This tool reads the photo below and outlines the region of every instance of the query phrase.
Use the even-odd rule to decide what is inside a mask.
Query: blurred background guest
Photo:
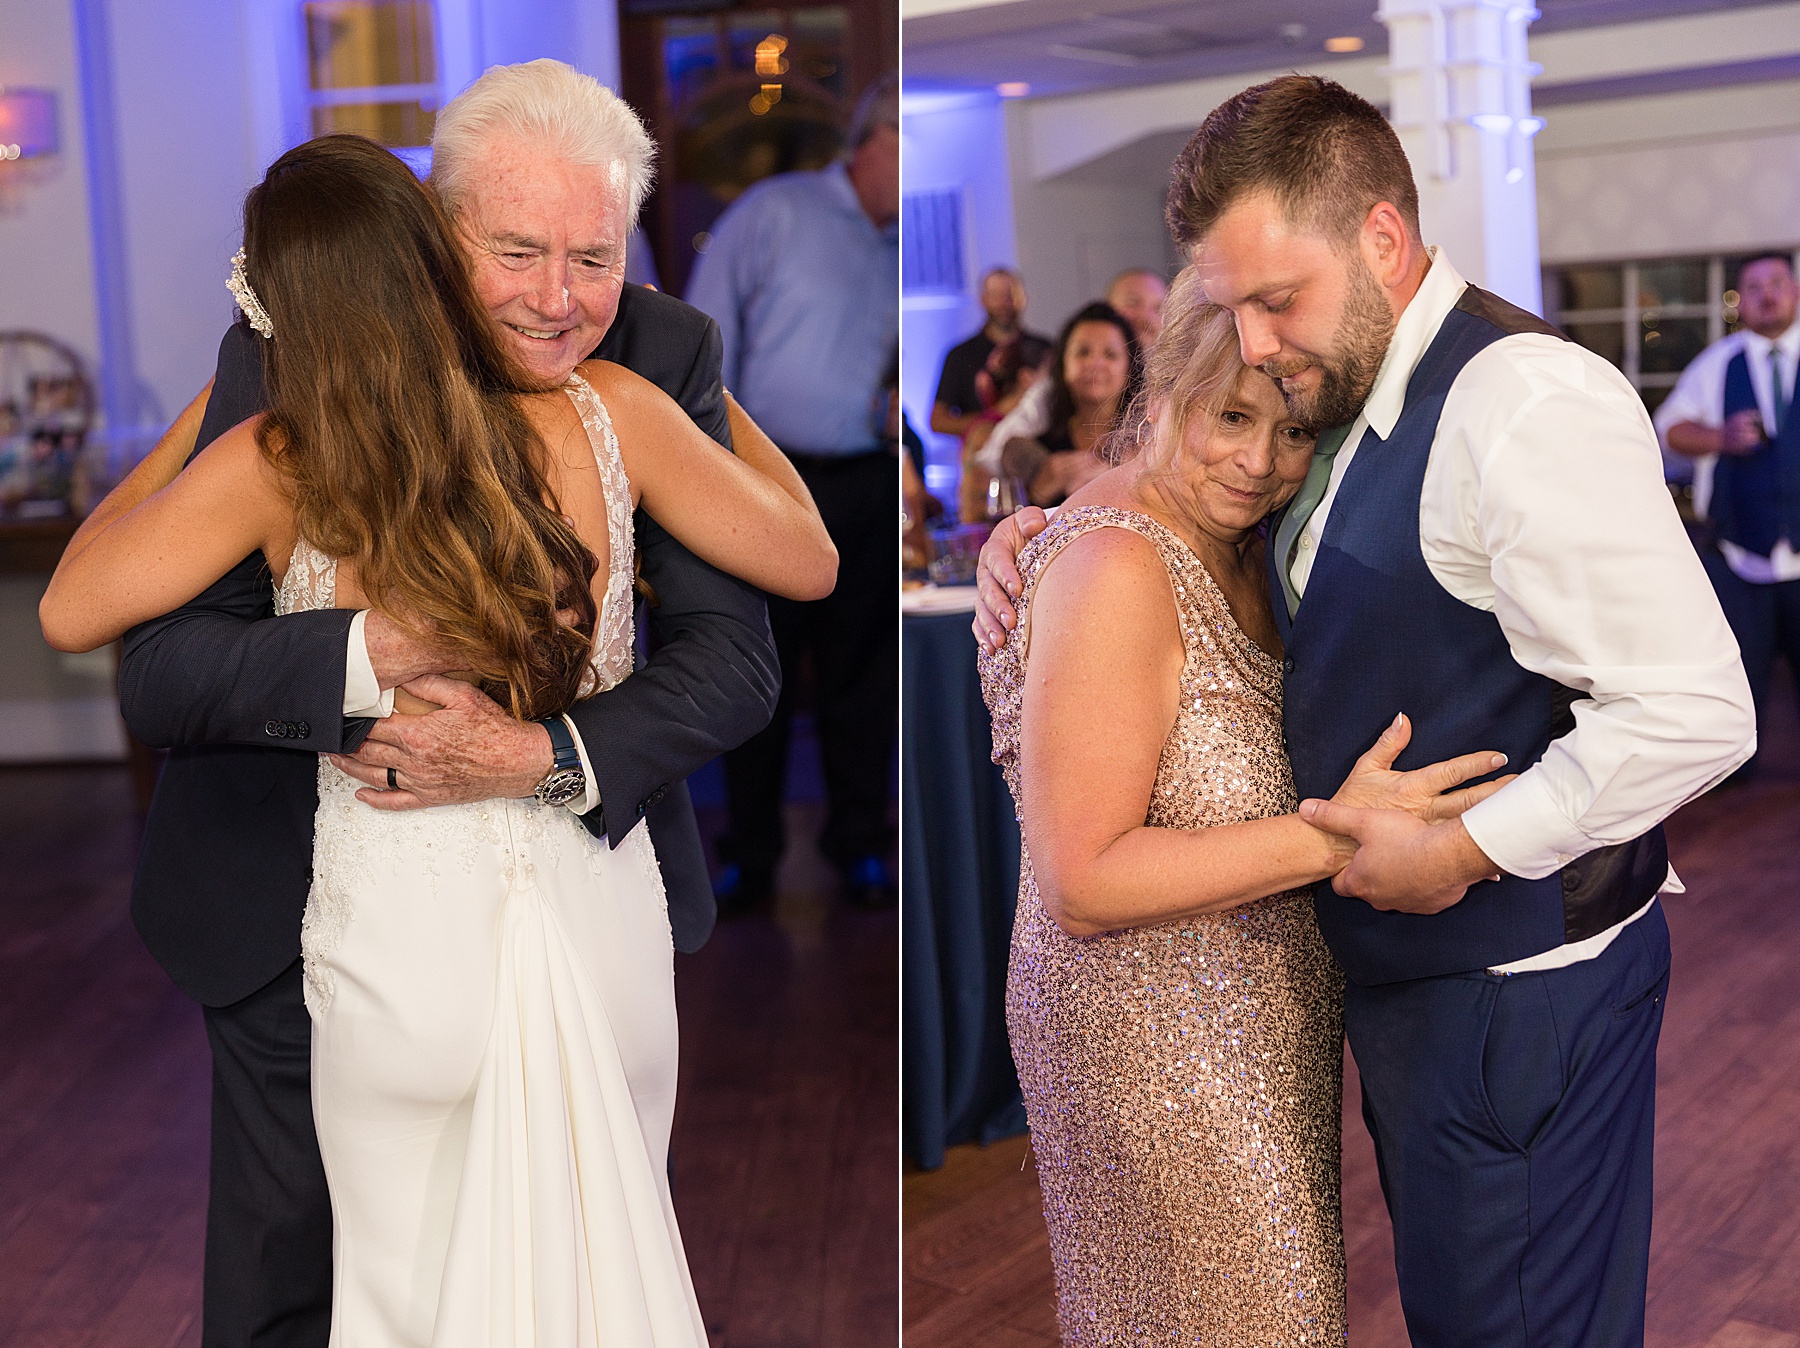
[[[996,348],[1014,346],[1017,350],[1011,362],[1015,369],[1039,367],[1052,347],[1049,339],[1024,329],[1023,320],[1027,297],[1022,278],[1013,267],[993,267],[982,278],[979,300],[988,319],[980,331],[946,352],[931,415],[931,429],[941,434],[964,436],[981,413],[992,405],[992,399],[982,399],[977,380]]]
[[[1037,437],[1017,436],[1001,442],[998,429],[988,443],[998,443],[999,474],[1024,483],[1031,505],[1055,506],[1108,466],[1093,452],[1137,392],[1142,372],[1142,356],[1133,326],[1112,306],[1103,302],[1087,305],[1068,320],[1060,334],[1049,366],[1047,424]]]
[[[719,218],[688,287],[687,300],[717,320],[724,339],[724,382],[802,472],[840,553],[839,581],[833,596],[808,604],[770,600],[770,614],[784,677],[773,723],[724,762],[730,825],[718,848],[725,865],[716,888],[722,913],[740,912],[768,898],[786,841],[783,814],[790,730],[805,668],[809,671],[828,810],[820,847],[840,873],[844,898],[855,906],[880,907],[894,900],[887,815],[897,701],[897,575],[894,524],[899,508],[896,455],[885,439],[888,400],[882,382],[898,344],[898,80],[889,75],[866,90],[852,120],[846,157],[822,169],[776,175],[748,190]]]
[[[1147,267],[1132,267],[1119,272],[1108,284],[1104,302],[1126,320],[1141,356],[1148,353],[1160,335],[1167,285],[1161,272]],[[975,453],[972,470],[985,482],[985,475],[1001,474],[1000,453],[1014,439],[1037,439],[1050,431],[1052,387],[1045,381],[1034,391],[1026,390],[985,440],[986,454]]]
[[[1667,450],[1694,459],[1694,509],[1712,527],[1712,539],[1702,539],[1702,557],[1740,647],[1762,725],[1774,659],[1784,653],[1792,669],[1800,671],[1800,485],[1800,425],[1792,416],[1796,367],[1800,357],[1800,294],[1789,253],[1770,253],[1745,260],[1737,269],[1737,316],[1744,326],[1710,345],[1690,363],[1654,417]],[[1755,758],[1733,775],[1741,781],[1754,774]]]
[[[1163,320],[1163,309],[1168,287],[1162,273],[1148,267],[1133,267],[1121,271],[1110,282],[1104,297],[1106,302],[1128,320],[1145,355],[1155,345],[1161,333]]]
[[[995,424],[1015,406],[1031,385],[1053,345],[1049,339],[1023,329],[1026,293],[1022,278],[1014,268],[992,267],[980,281],[980,304],[988,319],[980,331],[946,352],[931,413],[931,430],[960,438],[962,475],[957,499],[961,518],[967,521],[983,518],[990,475],[971,468],[971,461],[986,442]]]
[[[994,480],[992,473],[983,469],[977,461],[997,427],[1033,391],[1046,383],[1043,366],[1053,345],[1046,339],[1037,360],[1027,361],[1024,341],[1014,341],[992,348],[974,382],[981,411],[969,419],[962,435],[961,472],[958,494],[959,517],[965,522],[983,520],[999,512],[1017,508],[1021,502],[1003,496],[990,500],[989,486]]]

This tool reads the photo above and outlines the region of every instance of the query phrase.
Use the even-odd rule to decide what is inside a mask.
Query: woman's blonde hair
[[[1244,368],[1232,312],[1207,300],[1195,267],[1189,265],[1176,276],[1165,303],[1164,324],[1159,340],[1145,359],[1141,388],[1102,452],[1115,464],[1129,457],[1139,458],[1144,475],[1156,481],[1176,477],[1187,424],[1196,413],[1217,413],[1230,396]]]

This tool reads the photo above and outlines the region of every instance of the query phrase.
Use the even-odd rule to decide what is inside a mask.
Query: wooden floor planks
[[[199,1343],[200,1270],[206,1184],[209,1066],[200,1015],[151,961],[128,923],[127,899],[139,828],[125,769],[0,769],[0,1348],[195,1348]],[[844,911],[832,898],[833,876],[813,848],[790,847],[774,911],[722,924],[707,948],[676,963],[683,1039],[681,1089],[674,1136],[675,1194],[698,1293],[715,1348],[886,1348],[897,1340],[897,923],[895,915]],[[818,806],[792,806],[791,837],[817,835]],[[702,810],[702,831],[718,830],[717,811]]]
[[[1800,1348],[1800,721],[1792,685],[1778,678],[1757,781],[1695,801],[1669,822],[1671,856],[1689,892],[1666,900],[1675,958],[1659,1058],[1656,1208],[1647,1311],[1647,1348]],[[1027,1144],[1016,1138],[992,1146],[956,1148],[940,1172],[908,1174],[903,1183],[903,1323],[906,1348],[959,1348],[974,1344],[1055,1345],[1052,1276]],[[1352,1348],[1401,1348],[1408,1343],[1392,1270],[1392,1238],[1360,1109],[1354,1065],[1347,1064],[1345,1111],[1344,1212]]]

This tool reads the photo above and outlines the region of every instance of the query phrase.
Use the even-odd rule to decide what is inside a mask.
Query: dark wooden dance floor
[[[1800,724],[1792,686],[1782,681],[1758,781],[1696,801],[1670,822],[1670,851],[1688,892],[1667,902],[1675,959],[1660,1051],[1655,1228],[1650,1269],[1647,1342],[1653,1348],[1800,1348]],[[1048,1246],[1025,1138],[987,1147],[956,1148],[942,1170],[904,1179],[904,1320],[906,1348],[1040,1348],[1058,1342]],[[1344,1186],[1352,1348],[1402,1348],[1407,1342],[1392,1270],[1392,1239],[1357,1101],[1353,1065],[1347,1073]]]
[[[128,921],[127,897],[139,826],[124,768],[0,769],[0,1344],[7,1348],[192,1348],[199,1343],[200,1272],[207,1158],[208,1057],[199,1014],[146,955]],[[677,960],[684,1061],[674,1143],[676,1204],[714,1348],[889,1348],[897,1339],[897,940],[895,915],[843,912],[830,899],[830,874],[810,846],[791,847],[775,912],[725,923],[702,953]],[[816,835],[817,806],[796,806],[795,835]]]

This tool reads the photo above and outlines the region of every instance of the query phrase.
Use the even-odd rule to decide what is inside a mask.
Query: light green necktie
[[[1295,548],[1302,530],[1324,497],[1330,482],[1335,456],[1342,446],[1351,428],[1350,423],[1329,428],[1320,434],[1306,478],[1278,527],[1274,542],[1274,555],[1290,618],[1296,614],[1301,599],[1291,580],[1291,567]]]
[[[1772,345],[1770,353],[1770,370],[1773,396],[1772,400],[1775,411],[1775,424],[1769,431],[1768,439],[1778,438],[1784,429],[1790,408],[1790,403],[1783,381],[1781,363],[1781,353],[1779,347]]]

